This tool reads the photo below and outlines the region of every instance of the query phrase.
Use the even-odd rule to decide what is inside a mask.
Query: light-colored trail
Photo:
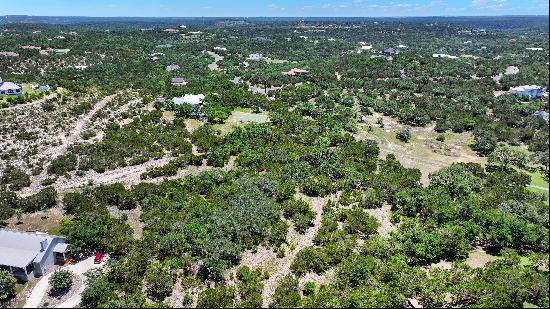
[[[64,155],[68,149],[78,138],[82,133],[94,115],[103,108],[116,97],[117,93],[104,98],[96,104],[95,104],[93,108],[76,121],[73,128],[68,136],[64,135],[64,134],[60,136],[61,144],[47,151],[46,156],[53,160],[59,156]],[[45,167],[40,174],[31,178],[31,186],[24,188],[20,191],[20,195],[24,197],[38,192],[41,187],[41,183],[48,177],[47,171],[47,167]]]
[[[329,197],[321,198],[311,198],[311,206],[316,214],[313,224],[304,234],[299,234],[291,228],[287,237],[291,242],[295,244],[295,248],[292,250],[288,249],[284,257],[276,260],[276,269],[272,272],[271,272],[269,277],[264,283],[264,289],[262,295],[263,303],[263,307],[266,308],[271,304],[273,295],[280,279],[287,275],[291,272],[290,267],[296,256],[299,251],[308,246],[313,246],[313,241],[315,236],[321,225],[323,213],[323,207],[328,200],[334,198],[334,195]]]

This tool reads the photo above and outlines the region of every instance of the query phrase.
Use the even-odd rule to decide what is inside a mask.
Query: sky
[[[363,17],[422,16],[458,16],[529,15],[548,15],[549,0],[19,0],[15,1],[7,0],[0,0],[0,15],[78,16],[111,17],[123,16],[142,17],[255,17],[259,16],[274,17],[300,16],[311,17],[348,17],[352,16]]]

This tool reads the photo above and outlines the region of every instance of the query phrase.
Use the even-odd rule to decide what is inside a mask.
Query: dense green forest
[[[0,26],[0,51],[18,53],[17,57],[0,57],[0,78],[22,84],[49,84],[51,92],[0,99],[0,129],[4,129],[0,169],[0,224],[12,228],[34,213],[58,209],[62,215],[54,231],[66,237],[77,260],[102,249],[110,256],[105,267],[89,273],[81,304],[85,308],[170,307],[405,307],[416,301],[425,307],[549,307],[548,122],[534,113],[549,111],[548,97],[528,98],[508,93],[509,88],[526,84],[548,87],[548,17],[486,18],[337,19],[333,20],[254,19],[244,20],[86,21],[64,24],[7,23]],[[435,165],[434,172],[424,170],[376,138],[383,138],[400,147],[425,141],[455,151],[448,139],[467,136],[457,151],[471,153],[472,161],[448,155],[448,164]],[[24,132],[12,124],[19,109],[52,92],[58,96],[40,103],[39,109],[52,124],[69,128],[59,141],[42,141],[41,133],[28,127]],[[0,304],[16,297],[11,278],[0,271]],[[205,94],[202,105],[174,104],[174,96]],[[72,121],[88,121],[85,130],[73,140],[68,123]],[[25,146],[29,157],[41,154],[32,144],[43,143],[44,158],[21,160]],[[281,74],[292,67],[308,70],[306,78]],[[232,121],[239,114],[266,117],[261,121]],[[106,177],[121,171],[135,171],[138,177]],[[173,77],[182,77],[187,83],[184,87],[171,84]],[[262,61],[246,60],[253,53],[263,53]],[[96,101],[113,94],[100,111]],[[71,50],[67,53],[41,52],[48,48]],[[401,52],[390,56],[382,51],[395,47]],[[450,54],[456,58],[435,58],[432,54]],[[538,174],[547,191],[533,181]],[[173,63],[180,67],[173,72],[166,68]],[[84,178],[78,185],[64,185]],[[214,56],[222,56],[213,68]]]

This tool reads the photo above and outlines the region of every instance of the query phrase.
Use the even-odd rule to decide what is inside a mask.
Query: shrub
[[[21,199],[19,201],[19,207],[24,211],[30,213],[38,211],[55,207],[56,203],[57,195],[57,191],[51,187],[47,187],[35,194]]]
[[[396,134],[396,138],[401,141],[406,143],[410,142],[412,135],[409,129],[400,129]]]
[[[170,295],[172,292],[174,281],[167,268],[162,266],[160,263],[157,262],[152,264],[148,269],[145,274],[145,279],[147,291],[150,297],[156,300],[161,300]]]
[[[357,207],[353,207],[353,210],[345,210],[345,216],[344,229],[349,233],[357,233],[365,237],[374,234],[379,226],[379,224],[376,219],[371,216],[362,209]]]
[[[270,307],[275,308],[285,307],[288,308],[297,308],[300,302],[301,298],[298,287],[298,280],[292,275],[287,275],[280,280],[278,285],[274,293],[273,297],[273,301],[270,305]]]
[[[197,308],[229,308],[234,306],[234,302],[235,292],[234,288],[223,285],[221,285],[214,288],[209,288],[200,293],[198,299]]]
[[[49,174],[53,174],[61,176],[67,173],[67,172],[75,170],[77,166],[77,158],[74,154],[70,153],[68,154],[59,156],[51,162],[50,166],[48,166],[47,170]]]
[[[9,185],[10,190],[17,191],[24,187],[28,187],[31,183],[30,176],[20,169],[13,166],[7,166],[4,170],[1,178],[0,176],[0,185]]]
[[[327,177],[323,175],[319,176],[312,176],[308,178],[304,181],[302,189],[305,194],[312,197],[322,197],[328,195],[332,190],[332,184],[331,180]]]
[[[302,275],[312,271],[318,274],[322,273],[328,268],[330,261],[329,257],[324,253],[323,249],[310,246],[304,248],[298,252],[294,260],[291,265],[291,270],[295,272],[298,275]]]
[[[135,208],[136,204],[133,194],[130,190],[126,190],[122,183],[116,183],[109,185],[102,185],[96,188],[94,195],[98,202],[104,203],[107,205],[115,206],[122,210],[127,210]]]
[[[51,289],[49,294],[55,295],[59,295],[64,293],[68,291],[71,287],[73,283],[73,273],[67,270],[60,270],[53,273],[49,279],[49,284]]]
[[[11,274],[6,271],[2,270],[0,270],[0,304],[6,303],[8,301],[15,297],[16,293],[16,280]]]
[[[309,204],[301,200],[291,199],[292,200],[285,201],[282,205],[283,210],[283,214],[286,218],[291,220],[294,224],[297,231],[303,234],[311,224],[315,216],[315,212],[310,208]]]

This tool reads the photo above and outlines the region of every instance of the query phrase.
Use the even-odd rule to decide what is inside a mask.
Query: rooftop
[[[177,97],[173,98],[174,103],[177,105],[185,104],[196,105],[202,104],[203,99],[204,101],[205,96],[204,94],[200,94],[196,95],[187,94],[181,97]]]
[[[20,89],[22,88],[18,85],[12,82],[5,82],[1,83],[0,81],[0,90]]]
[[[22,232],[14,230],[0,229],[0,265],[24,268],[36,258],[42,255],[44,251],[42,249],[41,242],[46,241],[49,245],[55,237],[44,233],[34,232]]]
[[[524,86],[513,87],[509,89],[512,91],[522,91],[537,90],[541,90],[545,89],[541,86],[533,85],[522,85]]]

